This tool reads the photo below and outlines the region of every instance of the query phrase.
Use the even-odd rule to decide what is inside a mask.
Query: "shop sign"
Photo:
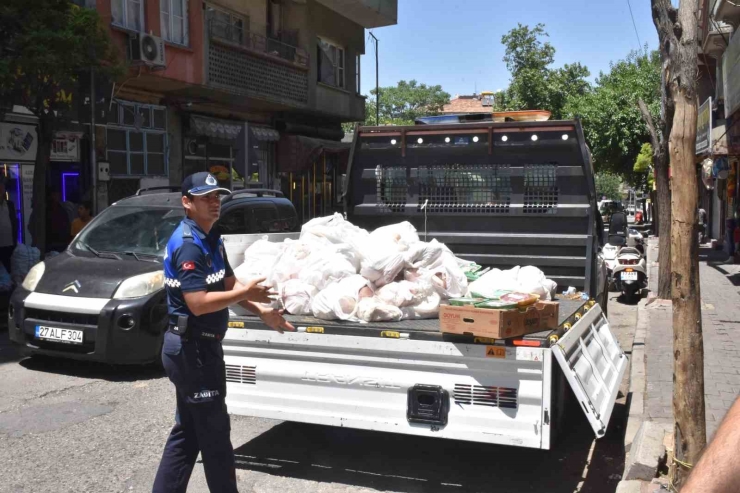
[[[0,160],[7,161],[35,161],[36,157],[38,140],[35,126],[12,123],[0,123]]]
[[[711,139],[712,121],[712,98],[710,97],[699,107],[697,119],[697,125],[695,147],[695,151],[697,155],[707,152],[711,149],[712,145]]]
[[[51,161],[60,161],[75,162],[79,161],[80,155],[80,145],[82,134],[77,132],[57,132],[52,142],[51,151]]]

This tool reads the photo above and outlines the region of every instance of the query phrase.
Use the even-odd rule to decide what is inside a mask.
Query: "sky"
[[[609,62],[625,58],[631,50],[636,50],[647,44],[650,49],[657,49],[657,34],[651,18],[650,0],[630,0],[640,44],[636,35],[627,0],[398,0],[398,25],[372,29],[379,42],[379,82],[381,87],[394,85],[400,80],[414,80],[431,85],[438,84],[453,97],[457,94],[470,94],[487,90],[495,91],[508,87],[509,74],[502,59],[505,52],[500,38],[519,23],[531,26],[542,22],[556,51],[554,68],[569,63],[579,62],[589,68],[592,82],[601,71],[609,71]],[[361,93],[368,94],[375,86],[375,46],[367,35],[365,54],[361,60]]]

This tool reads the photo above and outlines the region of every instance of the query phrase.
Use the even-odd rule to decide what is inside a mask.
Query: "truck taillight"
[[[541,341],[531,340],[518,339],[514,339],[511,341],[514,346],[531,347],[541,347]]]

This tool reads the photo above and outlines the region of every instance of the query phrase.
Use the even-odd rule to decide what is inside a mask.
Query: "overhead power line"
[[[634,29],[638,42],[638,51],[641,51],[643,47],[641,42],[640,39],[635,21],[633,13],[631,7],[630,0],[627,0],[627,2]]]

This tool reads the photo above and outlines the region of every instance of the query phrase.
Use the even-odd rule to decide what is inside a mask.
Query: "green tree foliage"
[[[449,102],[450,96],[447,92],[443,91],[440,85],[429,86],[425,84],[420,84],[415,80],[405,81],[401,80],[395,87],[380,87],[380,107],[379,116],[381,125],[411,125],[417,117],[435,115],[439,114],[442,110],[443,106]],[[366,104],[366,125],[376,125],[376,90],[373,88]]]
[[[566,106],[567,117],[579,117],[582,121],[587,142],[591,150],[598,170],[620,174],[632,183],[640,178],[633,175],[634,165],[644,143],[650,139],[647,128],[641,116],[637,103],[638,97],[643,99],[657,121],[660,111],[660,54],[656,51],[646,54],[631,52],[626,59],[611,64],[609,72],[600,74],[593,90],[578,98],[571,98]]]
[[[553,119],[561,119],[565,117],[565,108],[568,100],[582,96],[590,91],[590,85],[587,79],[591,72],[579,63],[567,64],[560,68],[551,68],[556,50],[550,43],[541,39],[548,37],[544,24],[537,24],[533,29],[526,25],[519,25],[503,36],[501,41],[505,48],[504,61],[511,75],[510,85],[507,89],[496,94],[495,106],[498,111],[527,110],[542,109],[551,111]]]
[[[38,136],[36,165],[34,171],[34,213],[38,226],[45,223],[46,170],[50,155],[51,141],[60,121],[73,102],[63,95],[75,87],[80,74],[89,72],[93,69],[113,75],[120,73],[119,59],[107,31],[95,10],[77,7],[69,0],[1,0],[0,5],[0,106],[8,108],[15,104],[24,106],[38,118]],[[45,242],[44,227],[37,227],[34,236],[34,242],[43,250]]]
[[[654,177],[653,174],[653,149],[651,143],[644,143],[641,148],[633,167],[633,172],[639,176],[644,176],[645,182],[648,188],[648,191],[652,189]]]
[[[622,182],[620,177],[615,174],[607,172],[600,172],[595,174],[595,182],[597,198],[600,200],[603,196],[610,200],[621,200],[620,186]]]

